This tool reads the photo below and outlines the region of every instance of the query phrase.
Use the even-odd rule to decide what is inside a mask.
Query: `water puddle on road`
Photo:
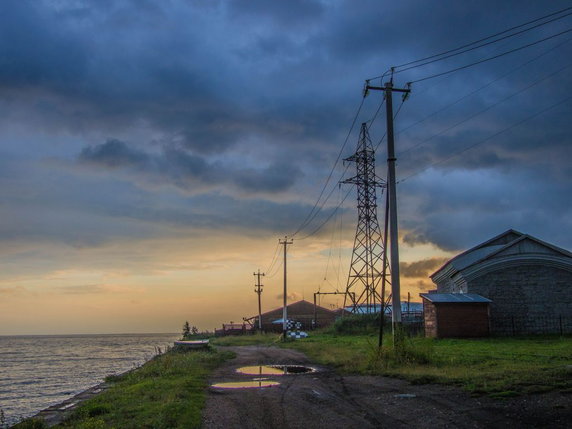
[[[256,366],[249,366],[238,368],[236,371],[239,373],[247,375],[283,375],[296,374],[311,373],[316,371],[315,368],[298,365],[260,365]]]
[[[213,384],[211,386],[212,388],[223,389],[232,389],[255,388],[264,388],[276,386],[280,384],[279,382],[263,379],[250,381],[230,382],[225,382]]]

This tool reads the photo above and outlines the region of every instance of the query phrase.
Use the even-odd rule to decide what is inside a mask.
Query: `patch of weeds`
[[[506,399],[520,396],[520,393],[512,390],[508,390],[508,391],[497,392],[491,393],[488,395],[490,398],[499,399]]]
[[[86,407],[85,411],[88,417],[93,417],[100,416],[106,414],[110,412],[109,406],[97,404],[89,407]]]
[[[108,428],[105,421],[101,419],[90,418],[80,423],[76,426],[76,429],[104,429]]]
[[[48,428],[48,427],[46,423],[43,419],[37,418],[31,418],[23,421],[13,426],[12,427],[12,428],[19,429],[44,429]]]
[[[111,383],[115,383],[123,381],[127,376],[127,373],[122,373],[124,374],[120,374],[110,375],[106,377],[105,378],[105,382]]]
[[[551,386],[545,385],[530,385],[523,388],[523,392],[531,394],[532,393],[545,393],[550,391],[553,390]]]

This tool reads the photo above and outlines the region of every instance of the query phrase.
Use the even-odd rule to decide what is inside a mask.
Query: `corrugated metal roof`
[[[493,302],[489,299],[477,294],[449,293],[423,293],[419,295],[431,302],[436,303],[453,303],[457,302],[462,303],[486,303]]]
[[[381,306],[378,304],[366,305],[368,304],[361,304],[357,306],[355,313],[358,314],[370,314],[379,313],[381,310]],[[402,313],[411,312],[422,312],[423,310],[422,303],[418,302],[410,302],[408,307],[407,301],[401,301],[401,309]],[[386,305],[385,312],[387,314],[391,314],[392,304]],[[354,312],[354,307],[350,305],[345,307],[345,310],[349,312]]]

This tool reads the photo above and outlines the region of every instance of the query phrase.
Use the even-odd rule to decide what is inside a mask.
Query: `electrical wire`
[[[351,192],[352,188],[350,188],[340,203],[336,206],[331,214],[316,228],[312,232],[301,238],[298,238],[298,240],[302,240],[306,239],[315,234],[330,220],[337,211],[343,204]],[[396,119],[404,103],[405,99],[403,99],[399,106],[394,115],[394,119]],[[377,145],[375,149],[376,150],[378,149],[384,139],[386,135],[386,133],[380,140]],[[330,197],[335,189],[335,186],[330,192],[327,197],[325,201]],[[346,166],[346,172],[347,170],[349,166]]]
[[[330,221],[330,220],[337,212],[343,204],[351,192],[352,188],[350,188],[340,203],[335,208],[329,216],[317,227],[310,233],[302,237],[297,239],[298,241],[306,239],[314,235],[321,230],[322,227]]]
[[[265,277],[269,279],[274,277],[280,270],[283,264],[283,260],[280,258],[278,258],[279,263],[277,264],[271,272],[267,273]]]
[[[542,78],[535,81],[523,88],[513,93],[475,113],[460,121],[423,140],[402,152],[400,155],[407,153],[433,139],[457,127],[462,124],[467,122],[497,106],[498,105],[507,101],[516,96],[553,77],[564,70],[572,66],[572,63],[571,63]]]
[[[324,276],[322,283],[318,286],[318,291],[320,291],[322,285],[327,281],[328,273],[330,267],[330,263],[332,258],[332,253],[334,246],[334,242],[336,230],[337,229],[333,228],[329,246],[329,250]],[[341,191],[341,187],[338,187],[339,191]]]
[[[399,70],[395,70],[394,73],[395,74],[401,73],[412,69],[420,67],[440,61],[468,52],[487,46],[512,37],[522,34],[531,30],[545,25],[561,19],[566,17],[572,14],[572,12],[545,22],[520,31],[512,34],[507,35],[503,37],[478,45],[471,48],[464,49],[458,52],[447,55],[440,58],[436,58],[429,61],[424,62],[420,64],[410,66]]]
[[[436,165],[442,164],[459,155],[468,151],[510,130],[517,127],[526,122],[563,104],[571,99],[572,99],[572,95],[567,97],[513,124],[492,135],[473,144],[468,146],[444,159],[434,162],[427,166],[399,180],[398,183],[402,183],[407,180],[424,172]]]
[[[273,269],[274,265],[276,262],[279,248],[280,244],[281,243],[277,242],[273,255],[272,259],[266,270],[264,270],[264,273],[268,273]]]
[[[559,43],[553,47],[537,56],[527,61],[503,75],[494,79],[493,80],[461,97],[452,102],[404,128],[400,129],[399,132],[402,133],[418,125],[464,100],[497,82],[537,60],[545,56],[564,45],[572,41],[572,39],[568,39],[563,42]],[[397,154],[400,156],[412,150],[415,147],[411,147]]]
[[[296,230],[290,237],[294,237],[314,219],[320,210],[319,208],[316,212],[316,209],[326,189],[338,163],[340,159],[358,118],[362,108],[365,100],[365,95],[361,101],[353,120],[349,131],[339,152],[335,162],[324,184],[317,200],[309,214],[308,214],[304,220]]]
[[[502,31],[480,39],[452,49],[428,56],[423,58],[398,65],[387,71],[383,74],[370,79],[368,80],[372,80],[384,77],[391,72],[397,73],[396,69],[409,66],[421,62],[434,59],[461,50],[490,39],[507,33],[517,29],[554,16],[568,11],[572,9],[572,7],[568,7],[563,9],[527,22],[507,29]],[[538,27],[538,26],[547,24],[571,14],[567,14],[562,16],[530,28],[531,29]],[[494,42],[490,42],[486,44],[489,44],[497,42],[506,38],[505,37]]]
[[[400,111],[405,101],[406,100],[402,98],[402,100],[399,106],[394,115],[393,119],[395,120],[399,114]],[[377,144],[375,148],[375,153],[378,150],[381,144],[386,137],[387,133],[387,131],[386,131]]]
[[[458,67],[442,72],[428,76],[408,82],[410,84],[421,82],[445,75],[484,63],[527,48],[538,44],[562,35],[571,32],[572,28],[570,28],[561,32],[527,44],[484,59]]]
[[[510,28],[505,30],[486,37],[472,42],[464,45],[457,48],[446,51],[413,61],[396,66],[396,68],[400,68],[416,63],[428,60],[460,50],[503,34],[522,27],[539,21],[562,13],[572,9],[572,7],[568,7],[563,9],[525,23]]]

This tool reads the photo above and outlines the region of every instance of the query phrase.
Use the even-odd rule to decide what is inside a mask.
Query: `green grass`
[[[377,349],[377,335],[341,335],[325,332],[315,334],[308,338],[284,345],[302,351],[317,363],[330,366],[344,374],[365,374],[389,376],[403,378],[415,383],[434,383],[458,385],[475,394],[487,394],[497,397],[508,397],[521,394],[545,392],[555,390],[566,392],[572,388],[572,376],[568,366],[572,364],[572,337],[491,338],[481,339],[456,339],[440,340],[417,337],[405,338],[400,349],[395,350],[390,343],[391,338],[387,334],[382,351]]]
[[[206,390],[206,379],[213,369],[227,359],[231,358],[233,353],[215,351],[195,351],[181,352],[171,351],[155,358],[140,368],[121,376],[108,377],[107,381],[113,384],[109,389],[81,404],[64,423],[55,427],[62,428],[95,429],[102,428],[195,428],[201,425],[201,411],[204,405]]]
[[[556,391],[572,393],[572,337],[544,336],[518,337],[503,337],[476,339],[433,339],[418,337],[405,337],[399,350],[393,349],[391,333],[385,333],[383,349],[379,350],[377,332],[367,326],[362,326],[367,334],[355,334],[355,323],[371,324],[369,319],[364,321],[356,320],[321,331],[312,331],[307,339],[282,342],[279,334],[260,334],[249,336],[222,337],[211,340],[211,344],[229,346],[262,345],[294,348],[303,352],[316,363],[331,367],[340,374],[381,375],[402,378],[418,384],[433,383],[455,385],[475,394],[486,394],[498,398],[506,398],[523,394]]]
[[[257,334],[249,335],[229,336],[210,338],[210,345],[221,346],[238,346],[261,345],[279,345],[281,342],[281,334],[269,333],[255,333]]]

